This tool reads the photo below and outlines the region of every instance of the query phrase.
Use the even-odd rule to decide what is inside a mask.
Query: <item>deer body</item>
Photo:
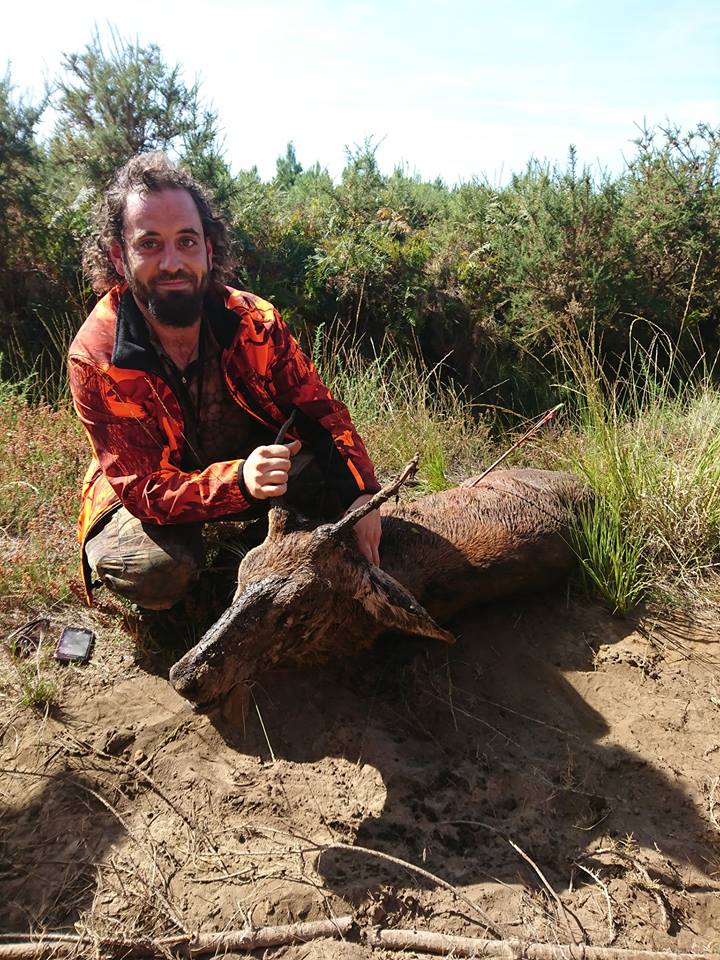
[[[382,568],[407,588],[435,619],[443,621],[470,604],[489,601],[518,592],[529,592],[547,587],[567,573],[575,560],[568,539],[568,524],[576,502],[583,492],[577,480],[571,475],[537,470],[498,471],[476,486],[467,484],[405,504],[383,506]]]
[[[382,506],[381,570],[363,558],[355,546],[351,531],[352,517],[313,529],[291,529],[293,520],[285,510],[272,508],[267,540],[249,552],[239,566],[237,591],[229,609],[171,670],[170,679],[180,694],[200,705],[210,705],[238,683],[247,683],[278,663],[306,664],[368,648],[383,631],[394,630],[452,642],[454,637],[438,624],[471,603],[547,587],[567,573],[575,560],[567,535],[571,518],[586,495],[583,486],[569,474],[536,470],[508,470],[495,472],[475,486],[467,484],[408,503]]]

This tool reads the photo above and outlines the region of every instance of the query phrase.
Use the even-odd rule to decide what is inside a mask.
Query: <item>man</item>
[[[204,563],[201,524],[215,519],[253,517],[283,494],[317,519],[331,519],[364,502],[379,488],[372,464],[344,406],[332,397],[272,306],[257,296],[221,285],[231,266],[227,232],[200,185],[159,152],[135,157],[117,172],[100,207],[96,231],[85,251],[85,268],[96,292],[104,295],[75,337],[69,352],[69,375],[75,408],[87,431],[95,455],[84,480],[79,532],[88,597],[93,577],[145,609],[168,609],[180,599]],[[375,511],[354,526],[358,547],[369,560],[379,564],[380,519]],[[273,442],[289,416],[295,417],[286,442]]]

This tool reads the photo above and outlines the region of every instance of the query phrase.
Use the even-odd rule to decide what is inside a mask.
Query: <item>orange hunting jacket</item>
[[[150,344],[147,325],[126,285],[114,287],[99,302],[77,334],[69,350],[69,377],[75,408],[87,432],[94,455],[84,479],[78,531],[81,547],[98,522],[121,504],[142,521],[160,524],[205,521],[245,511],[250,505],[237,482],[241,459],[212,464],[204,469],[183,469],[184,420],[180,403],[165,378],[160,360]],[[207,295],[204,309],[221,352],[222,373],[233,401],[275,433],[294,409],[296,421],[288,436],[300,438],[322,463],[328,480],[348,505],[360,494],[379,490],[370,459],[344,405],[333,398],[271,304],[250,293],[224,288],[222,295]],[[83,553],[83,573],[89,597],[89,572]]]

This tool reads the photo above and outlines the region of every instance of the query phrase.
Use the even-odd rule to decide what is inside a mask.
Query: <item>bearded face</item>
[[[147,308],[152,317],[159,323],[167,326],[179,328],[192,326],[201,314],[204,295],[208,285],[208,271],[199,278],[182,270],[175,274],[161,273],[155,280],[145,283],[126,266],[126,278],[130,289],[138,302]],[[173,287],[176,281],[184,282],[185,286]]]
[[[111,246],[110,256],[119,274],[125,278],[138,304],[159,324],[178,328],[191,326],[199,320],[212,262],[212,246],[205,237],[199,212],[190,194],[185,189],[167,188],[159,191],[130,193],[126,202],[123,227],[123,244],[116,243]]]

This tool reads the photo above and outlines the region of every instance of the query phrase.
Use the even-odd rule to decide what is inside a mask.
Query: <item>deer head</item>
[[[268,535],[263,543],[246,554],[239,567],[237,589],[230,607],[170,672],[171,683],[181,695],[202,707],[212,704],[238,683],[247,683],[279,661],[299,664],[323,661],[331,654],[350,654],[368,647],[380,633],[392,630],[453,642],[453,636],[441,628],[400,582],[363,558],[355,544],[351,529],[358,520],[390,498],[416,470],[417,458],[399,477],[363,505],[334,523],[306,530],[285,506],[270,509]]]

